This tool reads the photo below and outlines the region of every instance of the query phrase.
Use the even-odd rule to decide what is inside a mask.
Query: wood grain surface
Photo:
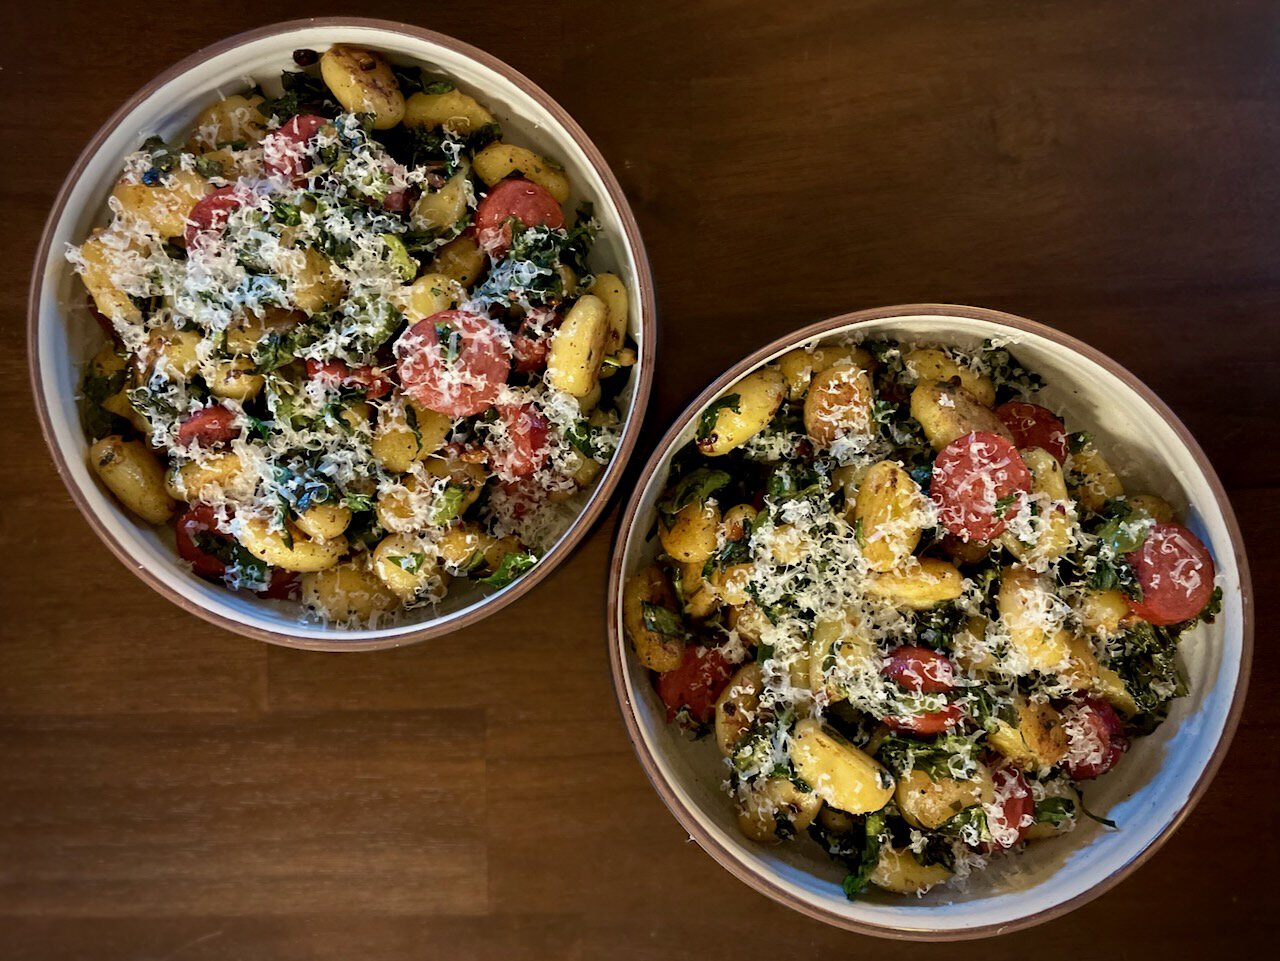
[[[591,3],[570,2],[171,4],[119,2],[10,5],[0,35],[3,325],[0,329],[0,485],[0,959],[622,959],[831,957],[1142,958],[1224,955],[1271,941],[1280,771],[1280,655],[1271,637],[1277,602],[1280,464],[1275,437],[1280,370],[1280,7],[1262,0],[1022,0]],[[740,885],[689,842],[642,778],[610,693],[602,619],[612,515],[538,592],[469,631],[408,650],[334,657],[272,648],[217,630],[163,602],[110,556],[73,509],[40,440],[25,370],[24,305],[35,243],[58,185],[84,143],[117,105],[155,73],[216,39],[278,19],[345,13],[416,22],[489,49],[550,91],[595,139],[631,197],[654,265],[661,310],[659,362],[642,455],[688,399],[734,359],[795,327],[842,311],[897,302],[948,301],[1002,308],[1056,326],[1108,352],[1160,392],[1201,441],[1226,483],[1245,531],[1258,590],[1258,648],[1245,720],[1215,785],[1168,847],[1105,898],[1047,926],[992,941],[945,947],[873,942],[800,918]]]

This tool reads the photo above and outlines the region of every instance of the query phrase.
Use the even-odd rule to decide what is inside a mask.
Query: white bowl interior
[[[91,160],[71,192],[54,230],[39,300],[38,341],[42,386],[53,440],[67,462],[70,481],[82,492],[90,509],[135,562],[192,603],[241,624],[312,640],[332,640],[344,646],[391,639],[417,631],[427,623],[444,626],[490,601],[474,583],[455,590],[439,607],[423,609],[401,623],[373,630],[338,630],[318,624],[300,622],[296,605],[238,595],[201,580],[176,564],[171,532],[137,523],[98,483],[87,466],[87,447],[76,405],[82,366],[106,340],[86,307],[84,289],[63,257],[67,243],[80,243],[93,227],[106,222],[105,203],[125,156],[153,133],[172,139],[184,134],[197,113],[220,96],[239,92],[255,81],[276,92],[281,71],[295,68],[291,54],[298,48],[324,49],[336,42],[359,44],[383,52],[395,63],[420,65],[446,76],[487,105],[502,124],[505,137],[561,161],[575,188],[565,208],[572,210],[581,200],[591,200],[602,229],[593,253],[594,264],[614,270],[626,281],[631,303],[630,332],[640,345],[644,323],[638,256],[625,235],[622,213],[611,198],[600,173],[564,126],[536,99],[507,77],[462,53],[423,38],[371,26],[308,26],[252,40],[202,61],[154,91],[121,120]],[[622,396],[626,435],[636,430],[643,411],[633,409],[634,376]],[[606,473],[577,507],[582,511],[597,496],[613,473]],[[623,466],[618,458],[606,471],[617,473]]]
[[[745,839],[736,827],[730,802],[719,786],[724,778],[722,760],[710,738],[690,743],[667,721],[646,672],[626,650],[621,651],[628,699],[659,772],[681,803],[733,861],[805,903],[856,922],[909,932],[961,932],[972,927],[1007,924],[1052,908],[1085,893],[1135,859],[1178,816],[1223,736],[1241,669],[1244,634],[1240,573],[1227,525],[1210,486],[1191,453],[1166,421],[1135,391],[1101,365],[1050,339],[981,320],[956,317],[917,315],[860,322],[811,340],[818,342],[850,334],[867,339],[896,338],[971,347],[992,336],[1008,343],[1024,366],[1043,374],[1050,386],[1041,393],[1047,405],[1065,411],[1069,429],[1091,431],[1132,492],[1150,491],[1166,498],[1213,551],[1225,599],[1218,620],[1184,636],[1180,651],[1191,694],[1174,702],[1169,719],[1152,736],[1138,739],[1119,767],[1087,787],[1086,802],[1091,810],[1119,822],[1114,832],[1084,819],[1074,832],[1032,845],[1025,853],[1001,860],[999,869],[972,876],[963,890],[945,886],[917,899],[873,894],[848,902],[838,885],[845,872],[808,839],[776,846],[759,845]],[[668,450],[643,495],[624,547],[623,578],[653,559],[657,538],[647,541],[672,454],[693,437],[695,416]],[[620,602],[614,637],[623,638]],[[760,363],[786,353],[795,342]]]

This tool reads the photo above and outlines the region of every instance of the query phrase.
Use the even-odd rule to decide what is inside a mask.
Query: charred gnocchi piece
[[[732,387],[703,413],[698,429],[697,446],[702,453],[709,456],[719,456],[745,443],[766,427],[782,403],[786,390],[785,380],[778,368],[766,367],[746,376]]]
[[[793,736],[795,744],[791,754],[797,772],[819,797],[834,807],[853,814],[869,813],[881,810],[893,795],[895,783],[891,774],[876,760],[815,719],[807,718],[796,725]]]
[[[751,789],[739,806],[738,823],[744,835],[760,843],[777,843],[808,827],[823,807],[823,801],[815,793],[803,790],[790,778],[779,777],[768,779]]]
[[[904,354],[903,363],[920,383],[957,383],[983,407],[990,408],[994,402],[996,393],[995,385],[989,377],[961,364],[941,350],[928,348],[917,348]]]
[[[625,630],[642,665],[659,673],[673,672],[681,666],[684,660],[686,634],[676,614],[677,600],[669,580],[660,567],[651,565],[629,578],[625,585],[623,597],[623,618]]]
[[[578,299],[552,334],[547,353],[547,380],[550,385],[577,398],[584,398],[594,390],[600,380],[600,367],[608,331],[607,312],[604,302],[589,294]]]
[[[881,461],[868,470],[857,491],[853,515],[861,533],[863,552],[872,568],[879,572],[888,572],[901,565],[911,554],[919,542],[923,526],[924,499],[919,487],[905,470],[890,461]]]
[[[175,505],[166,488],[163,468],[145,444],[138,440],[126,440],[118,435],[110,435],[94,443],[89,450],[89,461],[96,474],[125,507],[142,520],[152,524],[162,523],[172,515]]]
[[[872,393],[870,379],[866,371],[852,363],[842,363],[828,368],[814,375],[804,401],[804,424],[809,437],[821,447],[828,447],[841,438],[851,435],[864,435],[869,433],[872,425]]]
[[[405,101],[390,63],[379,53],[344,44],[337,44],[325,51],[320,60],[322,78],[334,96],[347,111],[368,117],[374,129],[388,129],[400,123],[405,114]]]
[[[947,383],[921,383],[912,391],[910,399],[910,413],[934,448],[941,450],[958,438],[973,432],[992,434],[1012,440],[1012,435],[997,415],[962,387]]]
[[[869,878],[870,883],[883,890],[904,895],[919,895],[951,878],[952,873],[945,865],[938,863],[925,865],[909,848],[894,848],[886,844],[880,850],[877,863]]]
[[[928,830],[937,830],[963,811],[976,805],[993,803],[995,796],[995,786],[984,766],[978,770],[973,777],[961,778],[947,776],[938,771],[936,778],[923,770],[914,769],[899,778],[895,793],[895,800],[904,818],[911,826]]]
[[[736,747],[757,719],[760,703],[760,693],[763,687],[763,673],[759,663],[752,662],[738,669],[717,699],[715,706],[715,732],[718,746],[722,754],[727,757],[732,755]]]

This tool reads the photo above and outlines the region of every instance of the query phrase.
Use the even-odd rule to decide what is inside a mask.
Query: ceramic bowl
[[[532,82],[492,56],[449,37],[407,25],[372,20],[316,19],[268,26],[219,42],[174,66],[140,90],[99,130],[68,176],[55,202],[37,256],[29,303],[29,353],[36,405],[45,435],[60,474],[90,525],[123,563],[164,596],[221,627],[275,643],[313,649],[365,649],[395,646],[447,633],[493,613],[530,591],[568,555],[603,511],[636,441],[650,386],[654,335],[654,296],[650,270],[635,219],[617,181],[594,145],[566,112]],[[291,53],[300,48],[324,49],[338,41],[380,50],[394,62],[420,64],[448,76],[488,105],[513,141],[561,160],[575,187],[567,208],[589,198],[603,227],[593,258],[625,278],[632,303],[631,330],[641,354],[623,396],[626,416],[617,453],[566,532],[533,570],[506,588],[486,597],[473,585],[403,623],[372,630],[347,630],[300,622],[296,605],[237,595],[195,577],[177,563],[171,532],[136,523],[91,475],[76,403],[82,364],[106,341],[86,307],[85,292],[62,255],[68,243],[79,243],[94,226],[105,222],[105,202],[125,157],[153,132],[170,138],[183,134],[197,113],[221,94],[242,91],[246,77],[272,85],[284,69],[295,69]]]
[[[725,868],[757,890],[805,914],[848,929],[888,937],[943,941],[979,937],[1021,928],[1056,917],[1103,893],[1139,866],[1170,836],[1205,790],[1225,752],[1242,708],[1252,642],[1252,600],[1242,539],[1224,490],[1203,452],[1171,411],[1131,374],[1093,348],[1042,325],[991,310],[919,304],[874,310],[838,317],[788,335],[743,360],[709,386],[672,427],[645,468],[623,515],[611,565],[608,618],[613,679],[626,726],[649,779],[686,831]],[[871,339],[890,337],[971,347],[990,337],[1007,343],[1024,365],[1046,377],[1045,403],[1065,411],[1070,429],[1091,431],[1132,490],[1149,490],[1167,499],[1213,552],[1225,597],[1220,617],[1184,636],[1180,650],[1191,693],[1174,702],[1168,721],[1151,736],[1137,739],[1121,765],[1089,786],[1089,807],[1115,820],[1120,828],[1111,831],[1084,819],[1077,829],[1003,861],[1007,868],[971,876],[963,889],[943,886],[918,899],[871,893],[849,902],[839,887],[845,871],[808,839],[769,847],[745,839],[736,827],[732,806],[720,786],[726,774],[712,738],[690,742],[666,718],[646,671],[637,663],[621,626],[621,591],[625,578],[652,559],[657,541],[649,536],[672,455],[693,437],[700,411],[746,373],[796,347],[849,335]]]

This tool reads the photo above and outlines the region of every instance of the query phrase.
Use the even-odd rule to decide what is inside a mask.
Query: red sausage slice
[[[235,423],[235,413],[219,404],[195,411],[180,423],[176,437],[178,445],[184,447],[195,445],[201,447],[212,447],[230,442],[240,435],[240,429]]]
[[[208,580],[221,581],[227,576],[227,564],[221,558],[199,546],[198,541],[208,538],[220,543],[234,544],[234,537],[219,528],[217,515],[212,506],[200,502],[190,506],[175,522],[176,546],[180,557],[191,564],[194,573]],[[295,597],[300,585],[299,574],[274,567],[268,567],[266,587],[255,592],[258,596],[271,599],[289,599]]]
[[[564,214],[559,204],[542,186],[520,179],[508,179],[500,182],[481,200],[476,209],[475,223],[479,245],[497,260],[504,256],[511,243],[511,227],[508,221],[513,217],[528,227],[543,225],[556,229],[564,226]]]
[[[367,399],[374,400],[385,396],[391,392],[393,385],[380,369],[367,365],[361,366],[354,369],[341,360],[318,361],[311,359],[306,359],[306,372],[309,379],[316,380],[329,387],[338,386],[364,389]]]
[[[221,235],[225,229],[230,213],[242,205],[242,199],[236,195],[236,186],[227,186],[215,190],[201,198],[195,205],[188,216],[184,234],[184,239],[188,250],[194,250]]]
[[[937,651],[918,645],[902,645],[890,653],[882,670],[882,674],[907,690],[926,693],[940,693],[952,690],[954,686],[954,669],[948,658]]]
[[[519,406],[502,406],[498,408],[499,417],[503,427],[503,437],[496,450],[491,452],[490,465],[500,477],[520,478],[533,474],[547,462],[550,452],[547,442],[549,430],[547,420],[531,404]]]
[[[691,644],[686,648],[682,664],[674,670],[660,674],[656,681],[657,691],[667,709],[667,720],[673,720],[682,708],[687,708],[691,716],[701,723],[707,723],[713,718],[715,702],[733,674],[735,668],[725,660],[718,648],[701,648]]]
[[[521,373],[535,373],[545,367],[552,336],[563,319],[558,314],[551,310],[536,309],[530,311],[521,323],[512,341],[516,370]]]
[[[954,440],[939,453],[934,463],[931,485],[931,497],[938,509],[940,523],[950,533],[964,540],[989,541],[1004,530],[1008,518],[1018,511],[1020,495],[1031,490],[1031,475],[1014,445],[1003,437],[987,432],[974,432]]]
[[[395,352],[401,382],[406,393],[424,407],[454,417],[469,416],[480,413],[492,406],[509,374],[511,349],[505,333],[495,324],[482,317],[462,311],[439,312],[412,326],[396,341]]]
[[[220,558],[198,546],[197,541],[199,535],[204,534],[221,541],[230,541],[232,536],[219,530],[216,514],[211,506],[199,503],[190,506],[175,522],[176,546],[180,557],[191,564],[194,574],[209,579],[219,579],[226,573],[226,565]]]
[[[897,731],[925,736],[938,735],[960,723],[964,718],[964,713],[956,704],[950,704],[937,711],[912,715],[890,716],[883,719],[885,724]]]
[[[1072,780],[1080,781],[1096,778],[1112,768],[1129,746],[1121,720],[1110,704],[1098,698],[1086,697],[1067,706],[1063,711],[1063,722],[1068,740],[1068,749],[1061,763]]]
[[[1160,523],[1151,528],[1141,547],[1126,556],[1144,593],[1141,601],[1129,600],[1131,611],[1150,623],[1159,626],[1175,624],[1197,616],[1210,600],[1214,589],[1215,567],[1212,557],[1203,543],[1185,527],[1176,523]]]
[[[988,807],[987,824],[992,840],[992,846],[998,848],[1010,848],[1021,842],[1033,824],[1035,803],[1025,776],[1013,767],[1003,766],[992,771],[995,799],[995,811]]]
[[[997,407],[994,412],[1010,431],[1018,448],[1023,449],[1034,447],[1042,448],[1054,456],[1060,464],[1065,463],[1068,453],[1067,436],[1064,423],[1051,411],[1039,405],[1020,401],[1011,401]]]
[[[328,118],[317,115],[297,115],[263,138],[264,165],[268,174],[296,180],[304,175],[312,165],[312,159],[309,155],[308,146],[322,126],[333,123]]]
[[[287,571],[281,568],[274,567],[270,569],[267,585],[263,590],[256,592],[259,597],[283,600],[294,599],[300,587],[300,575],[295,572]]]
[[[405,214],[412,206],[415,198],[413,192],[409,189],[403,189],[390,192],[383,202],[384,209],[391,213],[398,214]]]

